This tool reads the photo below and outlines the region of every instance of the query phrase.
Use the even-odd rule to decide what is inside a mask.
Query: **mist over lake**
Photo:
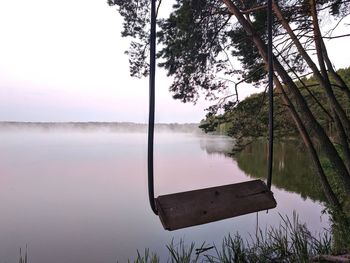
[[[315,233],[329,227],[327,215],[322,215],[323,206],[322,199],[308,189],[303,189],[294,185],[289,189],[290,183],[283,183],[284,178],[289,180],[300,173],[290,166],[303,165],[308,166],[301,150],[289,145],[279,146],[274,166],[278,170],[272,190],[277,201],[277,208],[269,211],[265,211],[172,232],[164,231],[158,217],[153,215],[148,203],[147,186],[147,137],[144,124],[130,132],[126,127],[95,124],[86,125],[68,124],[45,126],[47,124],[7,124],[0,129],[0,209],[1,213],[0,242],[0,262],[15,262],[19,254],[19,248],[28,245],[30,262],[120,262],[135,258],[137,250],[143,251],[146,247],[156,252],[165,260],[168,253],[165,246],[173,240],[176,243],[183,239],[189,244],[193,241],[199,246],[203,243],[220,245],[224,236],[238,232],[247,239],[256,231],[257,226],[263,229],[270,226],[278,225],[281,220],[280,215],[292,216],[293,210],[297,212],[301,222],[305,222],[311,231]],[[227,155],[235,142],[227,137],[201,134],[193,124],[186,126],[158,126],[155,136],[155,194],[158,195],[246,181],[263,177],[254,173],[254,168],[264,163],[265,150],[263,145],[259,145],[233,158]],[[309,183],[311,170],[305,169],[305,174],[297,177],[300,185]],[[281,163],[283,157],[294,161]]]

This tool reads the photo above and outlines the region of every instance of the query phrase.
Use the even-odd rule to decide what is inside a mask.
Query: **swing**
[[[261,180],[256,180],[233,184],[202,189],[159,196],[154,199],[153,158],[154,126],[155,90],[155,84],[156,20],[156,7],[155,0],[151,0],[151,26],[150,49],[150,76],[149,81],[150,93],[149,114],[148,137],[148,189],[150,206],[155,214],[158,215],[165,230],[175,230],[183,228],[212,222],[220,220],[269,209],[275,208],[277,204],[271,191],[273,140],[273,71],[272,58],[272,21],[271,0],[268,0],[268,38],[269,42],[268,46],[269,80],[269,145],[268,168],[268,175],[267,184]]]

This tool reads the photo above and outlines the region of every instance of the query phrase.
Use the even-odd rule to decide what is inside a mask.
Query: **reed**
[[[136,260],[132,261],[135,263],[156,263],[160,262],[159,259],[159,258],[155,253],[151,253],[150,255],[149,249],[145,249],[143,254],[141,255],[139,251],[137,251],[137,256]],[[128,259],[128,263],[131,263],[130,259],[129,261]]]
[[[250,236],[249,240],[245,240],[237,233],[233,236],[230,234],[224,237],[220,246],[215,245],[207,247],[204,242],[197,250],[193,241],[188,247],[182,239],[177,245],[173,240],[167,247],[169,254],[167,259],[161,259],[154,253],[150,258],[148,249],[144,251],[146,255],[142,256],[138,253],[137,259],[133,262],[157,263],[160,262],[183,263],[195,263],[199,262],[220,263],[228,263],[235,262],[239,263],[272,262],[310,262],[312,258],[318,255],[324,255],[331,254],[332,250],[332,240],[328,230],[315,237],[310,233],[305,224],[301,224],[295,212],[292,218],[281,216],[281,224],[277,227],[271,227],[264,230],[260,229],[256,232],[254,236]]]
[[[19,251],[19,263],[28,263],[28,246],[26,245],[24,254],[22,257],[22,249],[20,246]]]

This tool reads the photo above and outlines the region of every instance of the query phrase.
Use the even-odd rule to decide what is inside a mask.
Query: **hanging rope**
[[[156,0],[151,0],[151,23],[150,46],[150,64],[149,87],[149,105],[148,138],[148,187],[149,201],[153,212],[157,215],[158,213],[155,205],[154,194],[154,169],[153,165],[154,161],[153,162],[154,134],[155,110],[155,82],[156,60]]]
[[[271,189],[272,174],[273,158],[273,139],[274,135],[273,122],[273,74],[274,76],[273,69],[273,64],[272,41],[272,4],[272,0],[268,0],[267,7],[267,17],[268,39],[268,83],[269,87],[268,91],[269,109],[269,135],[268,158],[268,167],[267,185],[270,191]]]

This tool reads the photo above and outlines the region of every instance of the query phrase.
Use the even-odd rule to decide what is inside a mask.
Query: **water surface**
[[[203,242],[221,244],[222,238],[229,233],[239,233],[248,238],[250,233],[255,233],[258,218],[258,225],[263,228],[277,224],[281,221],[279,214],[291,216],[294,210],[298,212],[301,221],[306,223],[314,233],[328,226],[326,216],[320,216],[323,207],[318,198],[310,197],[304,192],[289,190],[279,184],[272,189],[278,204],[277,208],[268,212],[261,212],[172,232],[164,231],[159,220],[153,215],[148,203],[147,188],[147,135],[143,133],[122,133],[102,131],[84,132],[71,131],[59,132],[45,132],[33,131],[2,132],[0,138],[0,262],[15,262],[18,257],[18,249],[28,244],[30,262],[72,263],[77,262],[124,262],[129,258],[134,258],[137,250],[147,248],[158,253],[164,261],[167,254],[165,244],[183,239],[188,243],[195,241],[198,246]],[[232,141],[224,137],[211,137],[181,133],[157,133],[155,139],[155,189],[156,195],[171,193],[245,181],[260,176],[249,171],[265,158],[263,153],[256,148],[258,153],[249,152],[235,160],[224,154],[231,147]],[[277,177],[283,176],[289,178],[294,175],[279,165],[280,172]],[[289,156],[288,160],[296,158]]]

